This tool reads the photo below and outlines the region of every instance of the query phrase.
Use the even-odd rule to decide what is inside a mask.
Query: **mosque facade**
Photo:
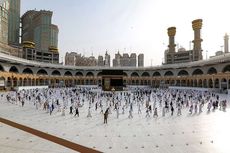
[[[13,89],[19,86],[38,86],[43,85],[51,87],[58,87],[62,86],[69,87],[74,87],[78,85],[96,85],[104,87],[108,90],[112,89],[114,84],[119,84],[119,89],[131,85],[137,86],[166,87],[171,86],[192,87],[209,88],[214,90],[225,91],[230,88],[230,54],[226,50],[225,54],[213,57],[209,59],[203,60],[201,52],[201,44],[200,31],[202,20],[198,19],[193,21],[193,29],[198,30],[195,33],[193,56],[192,61],[182,62],[175,62],[175,55],[180,54],[175,52],[175,45],[174,43],[175,27],[168,28],[169,40],[169,56],[171,63],[169,62],[160,66],[142,67],[119,66],[115,67],[103,66],[74,66],[51,63],[47,63],[31,60],[29,60],[2,53],[0,53],[0,89]],[[227,38],[225,40],[225,46],[228,46]],[[180,53],[188,51],[181,50]]]
[[[0,86],[6,89],[15,88],[19,86],[35,86],[46,85],[52,87],[64,86],[71,87],[78,85],[103,85],[103,71],[112,71],[119,70],[123,72],[119,74],[119,78],[121,78],[124,86],[131,85],[141,85],[155,87],[179,86],[186,87],[197,87],[214,89],[219,90],[225,90],[230,88],[230,55],[229,53],[208,59],[209,60],[202,60],[194,62],[175,64],[169,64],[160,66],[150,67],[104,67],[94,66],[86,67],[66,66],[58,64],[45,63],[28,60],[0,53]],[[110,77],[116,76],[116,74],[112,74]]]

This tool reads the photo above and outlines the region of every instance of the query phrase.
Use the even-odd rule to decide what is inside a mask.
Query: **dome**
[[[178,49],[178,52],[186,51],[186,49],[182,47]]]

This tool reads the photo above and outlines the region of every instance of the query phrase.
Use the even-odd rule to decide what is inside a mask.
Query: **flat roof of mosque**
[[[230,53],[228,53],[218,56],[210,58],[211,59],[197,61],[185,63],[172,64],[160,65],[144,67],[115,67],[95,66],[74,66],[57,64],[47,63],[34,61],[28,60],[21,58],[9,55],[2,53],[0,53],[0,61],[6,61],[6,62],[18,64],[23,65],[40,67],[49,68],[64,69],[68,69],[77,70],[75,69],[83,70],[87,69],[88,70],[94,70],[109,69],[113,70],[114,69],[133,70],[151,70],[170,69],[188,68],[192,67],[210,65],[214,65],[216,64],[230,62]]]

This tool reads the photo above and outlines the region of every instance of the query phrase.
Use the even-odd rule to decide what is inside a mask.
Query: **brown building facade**
[[[21,19],[22,23],[22,43],[27,42],[25,43],[30,42],[34,43],[35,51],[33,56],[35,57],[33,60],[44,62],[55,63],[59,63],[58,42],[58,33],[59,31],[57,25],[55,25],[51,23],[52,17],[53,12],[44,10],[39,11],[33,10],[29,10],[31,11],[28,11],[23,15]],[[29,51],[27,50],[30,49],[27,45],[24,45],[23,52],[23,57],[27,59],[32,60],[27,55]]]

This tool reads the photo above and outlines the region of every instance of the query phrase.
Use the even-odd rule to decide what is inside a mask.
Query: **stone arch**
[[[165,72],[164,76],[173,76],[173,72],[172,71],[169,71]]]
[[[215,88],[219,88],[220,87],[219,80],[217,77],[214,82]]]
[[[93,79],[90,79],[90,83],[89,81],[90,85],[94,85],[94,83]]]
[[[203,81],[203,87],[205,88],[209,87],[207,85],[207,80],[205,78]]]
[[[181,82],[178,78],[176,81],[176,86],[180,86]]]
[[[0,67],[0,71],[5,71],[3,66],[1,64]]]
[[[228,83],[226,78],[222,78],[221,81],[221,89],[225,89],[223,90],[227,89],[228,84],[227,86]]]
[[[190,80],[187,80],[186,82],[186,86],[192,86],[190,84]]]
[[[12,66],[9,70],[9,72],[19,73],[19,71],[17,67],[16,66]]]
[[[153,76],[156,77],[157,76],[161,76],[161,74],[157,71],[153,73]]]
[[[3,86],[6,86],[5,77],[1,76],[0,79],[0,80],[3,84]]]
[[[194,80],[193,81],[193,86],[196,87],[197,87],[198,84],[196,79]]]
[[[230,65],[226,65],[223,69],[222,72],[226,73],[224,72],[230,72]]]
[[[102,72],[100,72],[96,75],[98,76],[102,76]]]
[[[79,76],[83,76],[83,73],[82,72],[78,72],[74,75]]]
[[[135,85],[135,80],[132,80],[131,84],[134,85]]]
[[[143,80],[142,86],[143,85],[147,85],[148,81],[147,83],[147,80]]]
[[[208,86],[209,88],[213,88],[213,81],[214,80],[210,79],[208,81]]]
[[[149,79],[147,82],[147,85],[151,86],[149,85],[151,85],[151,81]]]
[[[72,73],[70,71],[66,71],[64,74],[64,76],[72,76]]]
[[[198,81],[198,85],[196,86],[201,87],[203,86],[202,83],[202,79],[199,79]]]
[[[191,78],[190,82],[190,86],[193,87],[194,86],[194,82]]]
[[[34,79],[32,79],[32,83],[31,81],[32,86],[36,86],[36,80]]]
[[[200,75],[204,74],[202,70],[200,69],[195,69],[192,74],[193,75]]]
[[[180,85],[182,86],[186,86],[186,80],[184,79],[182,79]]]
[[[147,72],[143,72],[141,76],[144,77],[149,77],[151,75]]]
[[[22,72],[22,73],[27,74],[33,74],[33,73],[32,69],[28,68],[25,68]]]
[[[217,74],[217,72],[216,68],[212,67],[208,69],[207,74]]]
[[[178,72],[178,76],[188,76],[190,74],[185,70],[181,70]]]
[[[123,72],[123,76],[127,77],[129,75],[125,72]]]
[[[22,86],[23,82],[22,78],[20,77],[18,80],[18,86]]]
[[[93,76],[95,75],[91,72],[89,72],[85,75],[88,76]]]
[[[61,75],[60,71],[56,70],[55,70],[50,74],[52,75],[61,76]]]
[[[43,69],[41,69],[37,71],[37,74],[40,75],[48,75],[47,71]]]
[[[17,85],[18,80],[17,77],[13,77],[12,80],[12,84],[13,82],[12,86],[14,87],[18,86]]]
[[[159,88],[160,86],[160,80],[156,80],[155,85],[155,87]]]
[[[138,73],[137,72],[133,72],[132,74],[131,72],[131,77],[139,77]]]
[[[12,79],[13,78],[9,77],[7,79],[7,87],[11,87],[12,85]]]
[[[170,80],[169,83],[172,87],[173,86],[175,85],[175,80]]]

